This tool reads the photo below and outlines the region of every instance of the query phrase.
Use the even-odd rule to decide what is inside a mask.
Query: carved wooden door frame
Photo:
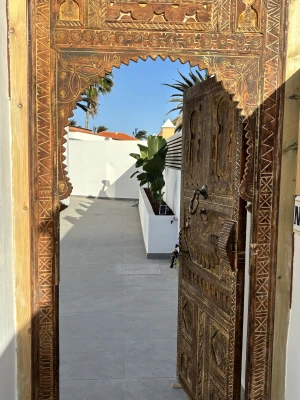
[[[33,399],[58,399],[58,293],[59,271],[59,213],[62,207],[60,201],[71,194],[71,185],[66,175],[63,156],[64,130],[75,104],[83,90],[107,70],[134,61],[167,57],[204,68],[222,82],[225,89],[233,95],[244,115],[248,141],[247,165],[241,192],[242,197],[252,204],[253,223],[251,233],[250,292],[246,397],[253,400],[270,399],[275,292],[276,252],[282,124],[285,42],[287,0],[211,0],[207,1],[183,0],[175,4],[170,0],[139,2],[135,0],[28,0],[30,48],[30,98],[31,160],[30,167],[32,183],[31,199],[32,223],[32,355]]]

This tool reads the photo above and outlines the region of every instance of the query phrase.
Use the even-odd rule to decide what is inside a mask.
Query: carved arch
[[[201,69],[206,69],[210,75],[215,75],[217,80],[221,81],[224,89],[232,95],[243,115],[247,116],[253,113],[257,105],[259,94],[259,90],[258,82],[253,78],[258,74],[259,64],[258,58],[250,59],[246,57],[204,56],[194,56],[189,54],[181,56],[168,56],[169,49],[164,49],[159,54],[145,53],[139,55],[127,53],[107,53],[103,55],[99,53],[87,54],[81,53],[57,53],[57,63],[56,86],[58,89],[56,95],[58,130],[62,135],[59,140],[58,157],[58,182],[59,200],[63,200],[71,194],[72,186],[66,173],[64,161],[65,159],[63,146],[65,142],[64,136],[65,132],[64,127],[68,125],[68,118],[72,115],[72,111],[76,102],[81,98],[81,95],[88,86],[98,81],[98,76],[103,76],[105,71],[111,72],[114,67],[118,68],[122,65],[127,65],[131,62],[145,61],[148,57],[154,60],[159,57],[164,60],[168,58],[172,61],[178,60],[183,64],[189,62],[192,67],[197,66]]]

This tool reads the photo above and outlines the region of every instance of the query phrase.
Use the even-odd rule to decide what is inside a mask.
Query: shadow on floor
[[[177,277],[169,267],[166,260],[146,260],[138,211],[137,207],[132,207],[133,201],[98,199],[90,199],[79,197],[72,197],[71,206],[61,214],[61,273],[60,296],[60,361],[61,400],[105,399],[118,400],[182,400],[187,398],[182,389],[172,389],[171,385],[176,379],[177,287]],[[149,266],[149,270],[157,272],[157,268],[150,268],[155,264],[159,266],[160,275],[118,275],[121,266]]]

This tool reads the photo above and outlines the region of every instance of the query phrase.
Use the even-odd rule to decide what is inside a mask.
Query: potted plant
[[[147,184],[151,192],[152,198],[155,203],[159,204],[159,215],[165,215],[167,211],[167,205],[163,203],[163,197],[164,193],[163,190],[165,183],[163,173],[165,166],[165,159],[167,152],[167,143],[165,139],[159,136],[152,135],[147,137],[147,142],[148,146],[138,144],[140,150],[140,154],[134,153],[130,153],[130,155],[137,160],[135,164],[136,168],[142,168],[144,172],[137,171],[131,175],[131,178],[136,175],[141,187]]]
[[[165,159],[167,152],[167,144],[164,138],[157,136],[148,136],[147,141],[147,146],[139,144],[140,154],[133,153],[129,154],[136,159],[135,167],[139,169],[131,177],[136,176],[140,183],[139,208],[140,217],[147,258],[169,258],[174,248],[174,243],[178,241],[177,234],[177,225],[178,221],[172,212],[163,201],[165,182],[163,173],[165,168]]]

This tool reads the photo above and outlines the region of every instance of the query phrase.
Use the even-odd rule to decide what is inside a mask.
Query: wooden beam
[[[29,155],[28,146],[29,135],[28,122],[28,53],[27,30],[27,0],[14,0],[8,2],[9,57],[10,71],[10,82],[11,102],[10,106],[12,149],[12,184],[13,206],[13,233],[15,276],[16,310],[17,362],[17,377],[18,399],[23,400],[31,400],[31,323],[32,317],[31,313],[30,254],[30,229],[29,174],[28,159]]]

